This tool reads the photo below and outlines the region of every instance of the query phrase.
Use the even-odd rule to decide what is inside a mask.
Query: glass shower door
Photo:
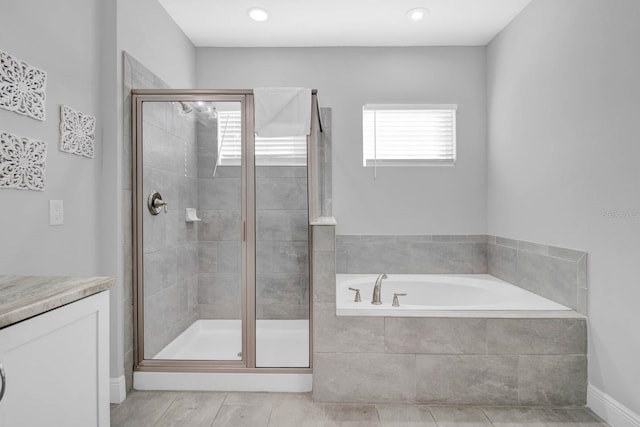
[[[142,174],[137,196],[141,218],[142,246],[138,249],[142,259],[143,286],[138,295],[138,304],[143,306],[139,315],[143,320],[142,333],[143,360],[160,360],[206,361],[243,364],[246,332],[243,322],[246,285],[242,223],[245,217],[242,153],[243,141],[242,113],[244,96],[209,96],[198,99],[191,96],[172,96],[163,100],[149,99],[142,102],[141,146],[138,151],[142,158]]]
[[[256,367],[271,368],[309,367],[309,218],[307,188],[307,137],[281,138],[262,138],[255,136],[255,207],[256,229],[256,281],[255,285],[256,335]]]

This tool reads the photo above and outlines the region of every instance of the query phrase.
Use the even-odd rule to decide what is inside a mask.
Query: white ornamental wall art
[[[94,116],[87,115],[73,109],[65,105],[61,105],[60,140],[60,151],[66,152],[90,158],[94,158],[94,148],[96,120]]]
[[[0,189],[23,189],[44,191],[45,182],[45,172],[46,164],[47,146],[44,141],[36,140],[0,131]]]
[[[0,108],[15,112],[41,121],[45,121],[45,111],[46,89],[47,74],[45,71],[30,65],[16,57],[4,51],[0,50]]]

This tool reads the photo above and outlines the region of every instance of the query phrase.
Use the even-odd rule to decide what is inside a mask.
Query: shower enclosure
[[[251,90],[132,90],[134,189],[134,310],[135,372],[166,372],[311,374],[311,338],[310,223],[318,214],[317,167],[308,167],[315,164],[316,147],[320,125],[315,90],[313,94],[311,135],[307,137],[259,138],[254,135],[253,96]]]

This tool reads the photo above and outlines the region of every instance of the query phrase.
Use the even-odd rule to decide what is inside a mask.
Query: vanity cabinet
[[[3,368],[5,393],[0,403],[0,427],[27,427],[42,426],[87,427],[94,426],[107,427],[109,423],[109,324],[109,290],[103,290],[92,295],[82,298],[0,329],[0,364]]]

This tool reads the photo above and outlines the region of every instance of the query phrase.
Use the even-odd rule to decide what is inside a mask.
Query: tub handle
[[[361,302],[361,298],[360,289],[357,289],[349,287],[348,289],[352,291],[355,291],[355,295],[354,302]]]
[[[398,298],[398,296],[405,296],[408,294],[404,293],[394,293],[392,306],[397,307],[399,307],[400,306]]]

